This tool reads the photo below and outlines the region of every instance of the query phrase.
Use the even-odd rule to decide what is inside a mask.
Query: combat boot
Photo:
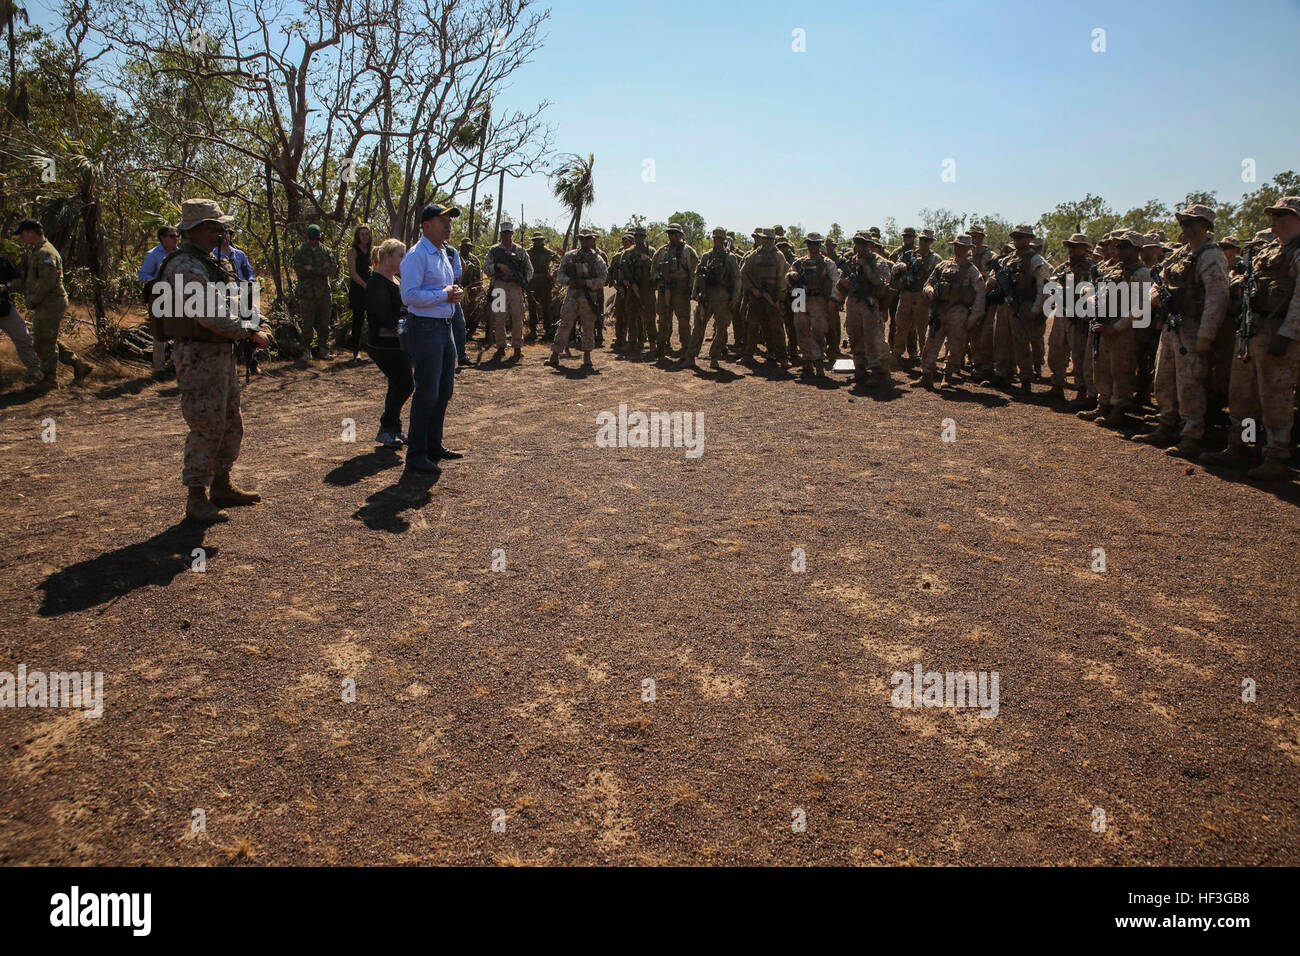
[[[261,496],[256,493],[244,491],[231,484],[229,472],[216,474],[211,489],[210,500],[212,504],[219,507],[242,506],[251,505],[261,501]]]
[[[928,390],[933,390],[934,386],[934,373],[930,370],[923,371],[923,373],[918,383],[918,387]]]
[[[1251,453],[1247,446],[1239,442],[1230,442],[1226,448],[1218,452],[1206,452],[1201,454],[1199,461],[1204,464],[1215,466],[1240,466],[1251,462]]]
[[[1258,466],[1249,470],[1246,475],[1253,480],[1271,481],[1286,479],[1290,474],[1290,469],[1286,463],[1276,458],[1266,455],[1264,461]]]
[[[1124,407],[1120,406],[1111,406],[1105,416],[1097,421],[1097,424],[1103,425],[1110,428],[1119,429],[1129,422],[1128,410]]]
[[[1176,442],[1178,437],[1176,429],[1165,424],[1159,424],[1154,429],[1132,436],[1133,441],[1158,447],[1166,447]]]
[[[814,373],[812,362],[804,362],[801,367],[801,377],[812,377]]]
[[[544,363],[546,365],[555,368],[559,368],[560,366],[558,355],[556,353],[552,352]]]
[[[1076,416],[1080,420],[1092,422],[1104,417],[1108,412],[1110,406],[1105,404],[1099,404],[1091,409],[1078,412]]]
[[[90,375],[93,370],[93,366],[77,357],[74,361],[74,373],[73,384],[80,384]]]
[[[522,359],[522,351],[519,347],[514,348],[511,356],[511,360],[516,362]]]
[[[1068,407],[1073,410],[1086,411],[1095,407],[1097,403],[1097,396],[1081,391],[1075,399],[1069,403]]]
[[[581,367],[585,369],[594,369],[590,351],[584,351],[584,358]]]
[[[189,487],[185,511],[186,518],[201,523],[218,523],[228,521],[228,516],[225,512],[218,509],[208,498],[206,489],[201,486]]]
[[[1049,390],[1048,397],[1052,400],[1064,402],[1066,399],[1064,388],[1061,386],[1055,385]]]
[[[1194,460],[1198,459],[1201,453],[1201,444],[1199,438],[1182,438],[1175,446],[1166,449],[1165,453],[1169,456]]]
[[[814,364],[814,371],[815,377],[822,379],[827,378],[824,363],[820,361],[816,361]]]
[[[504,345],[498,347],[493,356],[493,360],[497,362],[501,362],[504,360],[506,349]]]

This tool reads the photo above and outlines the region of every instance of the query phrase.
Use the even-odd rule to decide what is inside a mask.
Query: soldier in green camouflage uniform
[[[46,240],[42,224],[32,218],[20,222],[15,234],[29,248],[22,267],[22,281],[13,283],[13,287],[23,293],[26,304],[32,311],[32,337],[43,375],[42,387],[57,388],[56,368],[58,362],[74,367],[74,383],[80,383],[93,369],[58,338],[68,304],[67,294],[64,286],[61,257],[52,244]]]
[[[316,358],[322,360],[329,356],[328,334],[332,307],[331,282],[338,273],[338,265],[334,256],[321,240],[322,230],[317,224],[306,227],[307,240],[295,252],[293,263],[297,279],[295,288],[302,328],[301,333],[303,348],[311,348],[314,335],[316,340],[314,352]]]
[[[559,254],[545,245],[545,236],[539,232],[531,235],[531,246],[526,252],[532,266],[532,275],[528,283],[529,289],[532,294],[528,303],[529,319],[526,341],[534,341],[537,337],[539,325],[544,330],[550,326],[550,312],[555,281],[552,275],[552,270],[560,260]]]
[[[699,261],[695,279],[695,291],[698,302],[692,334],[681,361],[683,366],[694,367],[702,345],[709,318],[713,317],[715,325],[710,351],[710,367],[716,370],[726,348],[728,327],[733,321],[734,311],[740,296],[740,271],[736,258],[726,248],[726,229],[719,227],[713,230],[713,245]]]

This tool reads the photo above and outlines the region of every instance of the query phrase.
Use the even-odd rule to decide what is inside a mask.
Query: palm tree
[[[470,146],[477,142],[479,148],[471,193],[468,230],[472,242],[476,240],[476,212],[477,190],[482,174],[483,155],[489,128],[491,123],[491,99],[489,94],[481,103],[477,104],[466,112],[478,112],[476,118],[466,120],[457,137],[458,145],[465,147]]]
[[[568,154],[551,173],[553,193],[565,208],[571,211],[572,217],[564,235],[563,251],[568,251],[570,238],[576,239],[583,208],[594,202],[593,168],[594,164],[594,154],[589,154],[585,159],[577,154]]]
[[[18,99],[16,68],[16,46],[15,21],[20,17],[25,24],[30,23],[27,11],[14,0],[0,0],[0,19],[7,29],[9,80],[9,101],[8,106],[11,114],[15,113]]]

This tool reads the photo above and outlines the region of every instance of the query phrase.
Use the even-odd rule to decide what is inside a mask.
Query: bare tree
[[[531,13],[532,0],[237,0],[156,5],[143,0],[105,0],[96,21],[100,33],[151,82],[119,85],[146,124],[159,123],[153,102],[137,100],[147,90],[184,88],[193,99],[187,112],[164,116],[174,141],[214,147],[258,172],[235,184],[217,182],[212,167],[186,169],[180,152],[162,168],[206,183],[211,192],[257,203],[265,165],[284,199],[284,223],[290,228],[312,220],[342,223],[354,208],[350,195],[364,174],[394,233],[409,236],[419,208],[431,198],[460,190],[482,152],[484,170],[519,174],[532,168],[549,148],[549,131],[540,120],[545,101],[528,111],[499,111],[487,118],[480,104],[535,51],[544,14]],[[363,172],[358,158],[370,154],[370,168]],[[221,99],[233,90],[233,102]]]

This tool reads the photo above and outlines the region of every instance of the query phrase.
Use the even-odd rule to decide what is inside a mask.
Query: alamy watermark
[[[160,319],[170,317],[232,317],[255,329],[260,324],[260,284],[256,279],[221,282],[203,282],[185,277],[177,272],[168,280],[158,280],[150,287],[153,297],[151,308],[153,316]]]
[[[637,410],[628,411],[627,405],[620,403],[617,413],[602,410],[596,417],[596,446],[602,448],[683,448],[687,459],[700,458],[704,449],[704,417],[702,412],[672,412],[653,410],[648,413]]]
[[[0,670],[0,708],[76,708],[85,710],[85,718],[100,718],[103,713],[103,672],[28,671],[26,664],[19,664],[16,673]]]
[[[912,672],[896,671],[891,678],[891,704],[895,707],[937,707],[957,709],[979,708],[981,718],[995,718],[999,711],[999,672],[974,671],[954,672],[923,671],[921,663],[915,663]]]
[[[1055,278],[1049,279],[1043,286],[1043,313],[1047,318],[1055,314],[1064,318],[1115,319],[1132,317],[1132,329],[1150,328],[1151,320],[1150,281],[1137,280],[1118,282],[1108,280],[1095,282],[1087,281],[1076,283],[1072,273],[1067,273],[1063,281]]]

